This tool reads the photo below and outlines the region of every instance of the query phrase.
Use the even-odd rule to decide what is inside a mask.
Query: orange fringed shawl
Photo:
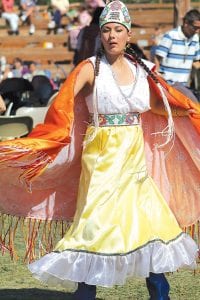
[[[54,242],[64,234],[67,225],[73,218],[75,212],[77,192],[81,167],[82,142],[87,124],[88,114],[84,99],[80,94],[74,101],[73,87],[78,73],[86,61],[84,61],[73,71],[63,85],[58,95],[48,111],[44,124],[37,125],[30,134],[29,137],[0,143],[0,165],[1,169],[0,188],[0,201],[1,223],[0,242],[2,250],[8,249],[13,256],[14,252],[14,235],[19,223],[27,224],[24,232],[26,244],[26,253],[25,258],[32,260],[35,256],[35,250],[37,237],[40,241],[39,247],[41,251],[51,251]],[[142,114],[142,124],[144,132],[146,154],[149,173],[154,179],[182,227],[190,226],[192,231],[196,228],[198,233],[198,221],[200,217],[200,145],[199,141],[200,131],[200,107],[178,91],[165,83],[162,79],[158,77],[171,104],[186,108],[194,108],[199,112],[188,117],[175,118],[176,135],[174,145],[170,151],[171,146],[163,148],[154,148],[155,144],[162,143],[162,138],[151,133],[159,132],[166,127],[166,119],[150,112]],[[150,88],[154,88],[159,93],[154,82],[149,78]],[[4,222],[8,215],[8,223]]]

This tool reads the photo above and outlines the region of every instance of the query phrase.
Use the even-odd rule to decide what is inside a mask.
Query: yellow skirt
[[[54,252],[48,254],[38,261],[30,265],[30,269],[38,278],[51,284],[61,284],[65,286],[70,282],[84,282],[97,285],[108,286],[125,283],[127,277],[134,276],[148,277],[150,272],[159,273],[172,272],[183,266],[194,268],[197,251],[197,247],[195,243],[187,234],[183,233],[170,209],[152,179],[148,174],[146,166],[144,150],[143,133],[140,125],[127,126],[99,127],[93,142],[87,141],[94,131],[94,126],[89,126],[86,133],[85,141],[86,145],[82,155],[82,169],[78,197],[77,208],[73,224],[62,239],[58,243]]]

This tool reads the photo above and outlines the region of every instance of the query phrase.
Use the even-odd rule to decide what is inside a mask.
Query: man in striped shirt
[[[198,35],[200,28],[200,11],[194,9],[187,12],[183,19],[183,25],[173,29],[166,33],[161,40],[156,51],[157,65],[158,70],[162,74],[164,78],[169,84],[180,83],[181,85],[188,86],[189,84],[189,80],[193,62],[200,60],[200,52],[199,35]]]

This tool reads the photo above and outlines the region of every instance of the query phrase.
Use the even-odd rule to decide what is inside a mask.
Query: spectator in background
[[[74,65],[76,65],[83,60],[96,54],[97,50],[99,49],[101,44],[100,39],[100,37],[99,32],[100,34],[99,25],[99,17],[103,9],[103,7],[97,7],[94,12],[94,14],[91,22],[90,25],[83,27],[80,31],[77,40],[77,49],[76,49],[73,61]]]
[[[38,75],[42,75],[47,77],[47,75],[44,70],[41,69],[41,65],[38,63],[34,61],[31,61],[27,63],[28,67],[28,72],[23,76],[24,78],[29,80],[31,81],[33,77]]]
[[[19,18],[17,14],[15,13],[14,8],[14,0],[2,0],[2,11],[1,17],[6,20],[9,24],[10,28],[10,31],[7,32],[12,35],[13,34],[18,35],[19,33],[18,29],[19,23]]]
[[[90,8],[95,10],[97,7],[105,7],[105,2],[102,0],[85,0],[85,4],[88,9]]]
[[[92,19],[92,16],[84,5],[82,6],[81,6],[77,12],[76,16],[75,14],[74,16],[70,23],[67,27],[67,29],[69,33],[68,42],[68,50],[71,51],[77,51],[78,36],[80,32],[84,27],[89,25]]]
[[[97,8],[100,8],[105,6],[105,2],[102,0],[85,0],[84,3],[79,10],[79,13],[76,15],[67,28],[69,32],[68,47],[70,51],[75,51],[74,58],[74,63],[75,65],[84,58],[88,57],[88,54],[86,54],[89,50],[85,49],[88,47],[86,45],[89,43],[92,48],[90,52],[93,56],[94,50],[94,41],[92,41],[92,37],[96,36],[96,31],[100,31],[97,28],[98,21],[97,23],[95,19],[98,15],[98,11],[96,12],[96,16],[93,17],[94,13]],[[87,26],[87,30],[86,30],[90,36],[88,36],[85,32],[84,37],[88,40],[85,42],[84,51],[86,53],[81,54],[80,47],[81,47],[83,31],[86,26]],[[69,11],[68,16],[70,19],[70,13]],[[79,54],[81,56],[78,58]]]
[[[1,56],[0,59],[0,74],[2,75],[5,71],[7,63],[7,60],[5,56]]]
[[[90,12],[87,8],[83,7],[82,7],[79,14],[78,18],[79,22],[82,27],[87,26],[89,25],[92,19],[92,13],[90,13]]]
[[[160,42],[163,36],[162,27],[159,25],[154,28],[154,33],[151,37],[151,41],[152,45],[151,43],[150,56],[150,60],[155,63],[155,57],[156,49],[157,49]]]
[[[32,35],[35,33],[35,26],[33,22],[33,16],[35,12],[36,8],[36,0],[20,0],[20,5],[22,9],[22,14],[21,19],[23,23],[28,22],[29,26],[30,24],[29,30],[29,34]]]
[[[9,78],[13,78],[12,66],[10,64],[6,64],[5,67],[4,72],[1,72],[0,77],[0,82],[4,80],[5,79]]]
[[[26,76],[24,75],[30,72],[29,71],[29,70],[27,66],[25,65],[24,64],[22,60],[20,58],[16,57],[13,62],[13,67],[12,74],[13,72],[13,77],[17,77],[18,78]]]
[[[48,25],[48,29],[54,29],[54,33],[58,33],[62,31],[61,20],[63,15],[64,16],[68,12],[69,8],[69,1],[67,0],[51,0],[51,6],[53,10],[52,15],[53,13],[52,19],[49,23]]]
[[[200,11],[194,9],[187,12],[183,19],[183,25],[169,31],[164,35],[160,42],[156,50],[157,70],[162,74],[164,78],[169,84],[173,84],[176,88],[189,93],[188,96],[192,99],[193,94],[190,90],[186,88],[189,84],[189,80],[192,68],[193,61],[198,61],[200,58],[200,51],[199,38],[198,33],[200,29]],[[194,97],[193,100],[198,101]]]

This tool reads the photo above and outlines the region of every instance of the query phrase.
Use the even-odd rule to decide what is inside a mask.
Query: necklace
[[[138,68],[136,68],[136,72],[135,79],[132,85],[132,87],[128,95],[125,94],[122,90],[120,86],[117,81],[116,76],[111,66],[107,60],[105,56],[106,62],[112,74],[112,76],[117,87],[119,92],[120,92],[121,96],[123,96],[123,98],[127,101],[129,101],[134,91],[137,80],[138,74]]]

